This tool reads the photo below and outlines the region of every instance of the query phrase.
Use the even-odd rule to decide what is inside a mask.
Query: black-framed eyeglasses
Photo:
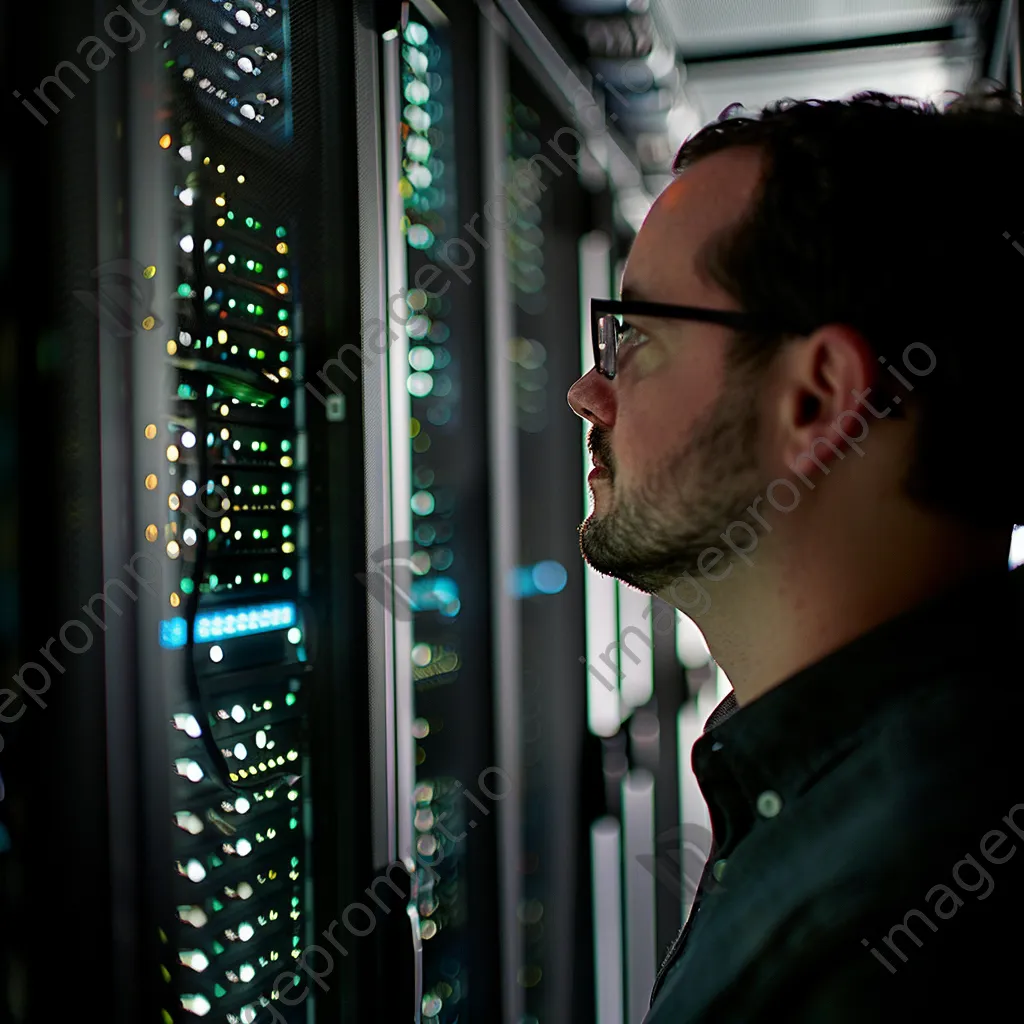
[[[617,369],[617,355],[620,346],[630,340],[630,332],[637,330],[624,319],[630,315],[705,322],[723,325],[739,330],[772,333],[780,329],[762,318],[743,312],[716,310],[699,307],[679,306],[643,301],[591,299],[592,338],[595,368],[609,380],[614,379]]]

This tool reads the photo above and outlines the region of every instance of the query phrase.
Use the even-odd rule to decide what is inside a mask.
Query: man
[[[571,409],[591,423],[593,511],[581,528],[581,552],[595,569],[660,597],[695,619],[734,690],[709,720],[691,758],[711,815],[714,845],[689,919],[660,970],[646,1024],[907,1021],[970,1019],[1014,999],[1024,890],[1024,773],[1021,763],[1024,699],[1016,640],[1024,620],[1024,584],[1007,566],[1012,525],[1024,518],[1024,477],[1018,453],[1020,291],[1024,261],[1024,116],[1005,96],[964,97],[945,110],[877,93],[842,102],[781,102],[754,116],[726,116],[685,143],[676,160],[677,177],[658,198],[635,240],[622,281],[623,305],[595,305],[595,366],[568,392]]]

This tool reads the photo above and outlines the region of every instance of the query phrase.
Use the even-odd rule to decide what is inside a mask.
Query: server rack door
[[[422,944],[422,1019],[445,1023],[493,1020],[502,999],[498,976],[495,805],[507,796],[506,771],[494,756],[491,691],[490,549],[486,398],[478,383],[485,380],[482,238],[479,225],[483,199],[479,167],[478,13],[474,4],[404,3],[400,18],[381,34],[382,126],[385,174],[388,351],[387,424],[391,495],[388,543],[371,555],[388,581],[383,598],[394,611],[396,850],[416,864],[418,929]]]

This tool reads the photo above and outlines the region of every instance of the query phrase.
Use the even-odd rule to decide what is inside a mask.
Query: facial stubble
[[[686,572],[697,573],[699,556],[710,548],[722,548],[721,535],[731,522],[741,519],[759,489],[756,452],[758,429],[755,382],[747,373],[733,372],[721,397],[695,424],[687,444],[652,471],[640,490],[629,493],[616,492],[616,507],[604,515],[593,512],[580,528],[580,545],[584,558],[594,569],[650,594],[663,591]],[[605,482],[614,487],[613,478]]]

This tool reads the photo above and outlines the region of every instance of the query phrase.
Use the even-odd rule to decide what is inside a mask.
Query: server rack
[[[53,678],[35,721],[25,712],[9,742],[15,814],[4,888],[6,1020],[49,1021],[89,992],[107,1020],[354,1020],[378,1007],[381,996],[359,982],[361,966],[375,962],[388,927],[340,952],[321,935],[374,877],[369,836],[365,593],[354,581],[364,562],[361,383],[345,390],[342,404],[321,405],[301,384],[358,320],[356,181],[342,144],[356,127],[343,98],[351,92],[353,28],[319,1],[149,4],[140,2],[120,21],[99,3],[50,12],[57,56],[87,58],[85,84],[65,102],[60,78],[26,94],[43,116],[40,139],[52,160],[48,197],[64,216],[48,227],[60,278],[35,291],[53,297],[50,371],[32,374],[42,336],[25,374],[65,396],[43,450],[27,436],[20,450],[66,476],[39,517],[60,525],[49,593],[37,599],[29,571],[21,575],[30,623],[51,621]],[[52,954],[52,921],[80,931],[79,953],[63,971]],[[62,845],[67,864],[59,887],[52,885],[53,851]],[[25,681],[44,693],[39,674]]]

